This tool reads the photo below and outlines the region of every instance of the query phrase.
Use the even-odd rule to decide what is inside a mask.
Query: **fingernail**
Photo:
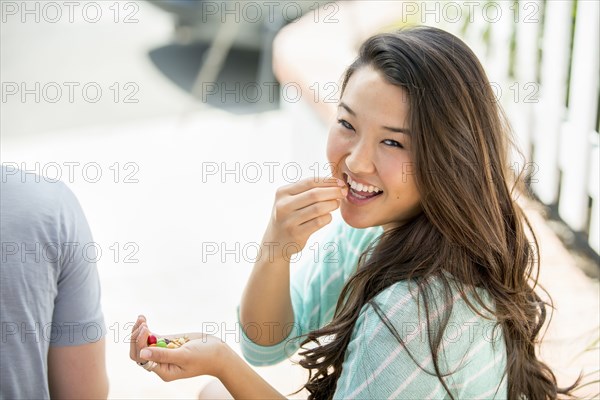
[[[348,189],[345,187],[341,189],[341,191],[344,197],[346,197],[348,193]]]
[[[148,349],[142,349],[140,352],[140,358],[147,359],[148,359],[152,356],[152,352]]]
[[[343,180],[337,179],[338,185],[342,187],[344,187],[346,185],[345,182],[341,181]]]

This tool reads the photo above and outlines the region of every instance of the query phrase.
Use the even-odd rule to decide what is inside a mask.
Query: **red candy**
[[[148,339],[147,340],[147,344],[149,345],[156,344],[157,342],[157,338],[153,335],[149,335]]]

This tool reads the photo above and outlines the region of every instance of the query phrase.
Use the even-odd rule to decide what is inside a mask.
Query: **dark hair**
[[[479,315],[492,314],[504,337],[507,354],[508,397],[512,399],[553,399],[560,393],[569,393],[574,388],[559,389],[551,369],[536,357],[535,348],[546,317],[546,305],[535,291],[539,266],[538,245],[530,224],[514,197],[525,192],[521,173],[517,177],[509,168],[508,152],[514,146],[509,124],[495,97],[485,72],[474,53],[458,37],[437,28],[418,27],[372,36],[360,48],[359,56],[347,70],[343,78],[342,91],[355,71],[366,66],[374,68],[390,83],[405,89],[410,105],[408,119],[422,212],[400,226],[386,231],[373,246],[360,256],[358,270],[346,283],[338,300],[333,320],[323,328],[310,332],[301,344],[317,343],[316,347],[302,350],[300,364],[309,370],[309,378],[304,387],[310,392],[310,399],[332,399],[352,332],[363,306],[370,304],[390,330],[391,323],[372,299],[395,282],[406,280],[414,282],[425,305],[430,345],[435,373],[448,394],[453,397],[441,376],[449,374],[440,370],[438,351],[451,312],[452,296],[447,275],[461,283],[458,290],[465,302]],[[431,300],[434,295],[427,283],[432,277],[442,282],[443,298],[450,306],[435,324],[432,320]],[[474,301],[469,301],[465,292],[471,287],[484,288],[493,301],[493,308],[472,290]],[[318,340],[325,336],[332,338],[323,345]],[[402,346],[402,338],[392,332]]]

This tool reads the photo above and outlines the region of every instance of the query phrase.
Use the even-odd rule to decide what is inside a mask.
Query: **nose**
[[[373,146],[363,141],[361,141],[351,148],[346,158],[346,165],[350,171],[352,173],[356,175],[365,175],[373,173],[375,170],[375,165],[373,161],[374,151]]]

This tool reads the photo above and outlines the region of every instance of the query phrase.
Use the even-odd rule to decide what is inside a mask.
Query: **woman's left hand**
[[[217,337],[202,333],[185,334],[190,340],[181,347],[172,349],[157,347],[146,347],[145,342],[150,333],[148,329],[144,318],[134,326],[132,337],[132,350],[130,355],[133,360],[142,362],[146,360],[158,363],[152,370],[165,381],[170,381],[203,375],[220,376],[223,357],[228,349],[227,345]],[[167,335],[166,338],[174,338],[176,335]]]

